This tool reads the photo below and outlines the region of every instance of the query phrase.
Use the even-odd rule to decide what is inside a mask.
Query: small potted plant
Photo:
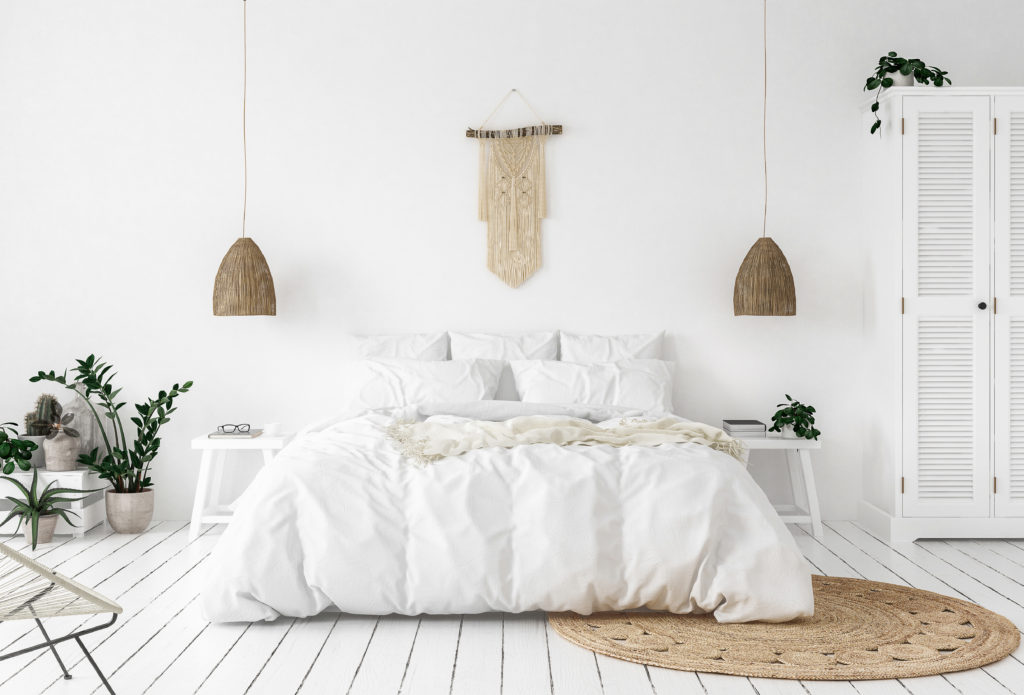
[[[772,432],[781,432],[783,437],[812,439],[816,440],[822,432],[814,427],[815,421],[814,414],[817,410],[812,406],[800,403],[786,394],[787,403],[778,404],[779,409],[772,417],[773,424],[768,430]]]
[[[78,458],[80,453],[79,432],[69,425],[74,419],[74,413],[65,414],[59,403],[54,403],[50,420],[46,424],[48,429],[43,442],[46,469],[50,471],[67,471],[76,469],[78,465]]]
[[[866,91],[876,90],[875,100],[871,107],[876,119],[869,130],[872,135],[883,125],[877,114],[879,107],[879,98],[882,90],[895,86],[910,86],[916,82],[924,85],[933,84],[938,87],[952,84],[947,72],[935,67],[930,67],[918,58],[905,58],[898,56],[895,51],[890,51],[887,55],[880,57],[875,71],[867,78],[864,89]]]
[[[60,405],[54,395],[44,394],[39,396],[33,409],[26,414],[24,420],[25,427],[22,439],[34,442],[37,446],[37,450],[33,452],[32,465],[36,467],[43,467],[45,462],[43,443],[47,434],[49,433],[54,411]]]
[[[40,544],[51,543],[58,519],[62,519],[72,526],[76,525],[67,514],[78,515],[74,512],[60,507],[63,503],[77,502],[96,490],[79,490],[67,488],[55,488],[56,481],[52,481],[39,494],[38,489],[38,469],[34,468],[31,486],[27,488],[19,480],[5,475],[0,477],[17,487],[21,493],[21,498],[6,497],[14,506],[0,525],[4,525],[13,518],[18,517],[27,542],[31,543],[33,551]]]
[[[14,422],[0,423],[0,470],[6,475],[12,473],[16,467],[27,471],[32,467],[31,462],[32,454],[39,447],[34,442],[19,438]]]
[[[135,405],[136,416],[129,419],[136,429],[133,442],[127,437],[120,414],[121,408],[127,404],[117,400],[120,389],[113,386],[113,366],[91,355],[83,360],[76,360],[77,364],[72,370],[74,376],[69,379],[68,374],[58,375],[54,372],[40,372],[29,380],[33,382],[45,381],[60,384],[82,398],[93,414],[104,442],[105,452],[96,448],[80,456],[79,461],[111,484],[105,496],[107,518],[112,528],[118,533],[140,533],[148,527],[154,513],[154,494],[149,474],[151,463],[158,453],[161,443],[159,432],[176,410],[175,403],[177,398],[191,389],[193,383],[175,384],[168,391],[160,391],[156,397]],[[103,420],[112,422],[112,435],[108,436]]]

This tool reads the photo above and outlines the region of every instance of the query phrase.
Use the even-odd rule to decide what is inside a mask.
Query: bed
[[[485,446],[425,463],[412,460],[395,441],[395,427],[418,422],[464,423],[499,422],[506,416],[581,420],[606,426],[644,417],[644,412],[519,403],[496,406],[492,404],[416,404],[328,419],[305,431],[262,471],[237,504],[235,517],[211,555],[201,603],[206,616],[214,622],[272,620],[280,616],[310,616],[329,609],[358,614],[458,614],[494,611],[573,611],[579,613],[642,608],[679,613],[712,612],[720,622],[785,621],[813,613],[809,567],[765,496],[736,457],[694,441],[645,446],[569,445],[548,441],[514,446]]]

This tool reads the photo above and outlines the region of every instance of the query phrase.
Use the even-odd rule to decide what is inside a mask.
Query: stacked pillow
[[[367,360],[359,364],[349,384],[356,392],[354,407],[379,408],[431,402],[459,402],[494,399],[556,404],[610,405],[652,411],[672,412],[672,365],[662,360],[662,333],[614,336],[545,332],[511,335],[458,332],[361,337],[360,352]]]

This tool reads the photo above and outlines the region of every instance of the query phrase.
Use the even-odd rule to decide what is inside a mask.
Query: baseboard
[[[873,535],[887,543],[890,542],[893,532],[893,518],[890,514],[873,504],[862,500],[858,506],[858,522]]]

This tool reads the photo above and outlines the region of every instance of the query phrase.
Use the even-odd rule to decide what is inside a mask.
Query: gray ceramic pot
[[[30,441],[36,444],[37,449],[31,453],[31,458],[30,462],[33,467],[42,468],[45,466],[45,457],[44,446],[45,436],[23,435],[20,438],[24,440]]]
[[[59,517],[55,514],[47,514],[39,517],[37,532],[37,544],[47,544],[52,542],[56,525]],[[31,523],[27,520],[23,520],[23,530],[26,541],[31,545],[32,541],[32,532]]]
[[[68,471],[77,469],[77,461],[80,451],[80,443],[78,438],[72,437],[60,433],[52,439],[44,439],[43,446],[45,454],[46,470],[53,471]]]
[[[106,491],[105,496],[106,513],[108,522],[114,531],[120,533],[136,534],[145,531],[152,519],[154,511],[154,491],[150,489],[137,493],[117,493],[110,490]]]

